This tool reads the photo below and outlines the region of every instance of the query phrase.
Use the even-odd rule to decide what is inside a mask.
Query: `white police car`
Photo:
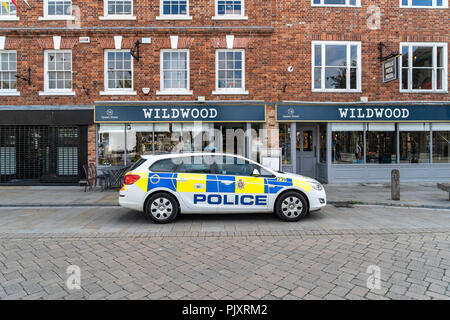
[[[318,210],[326,205],[326,195],[323,186],[316,180],[299,175],[276,172],[253,161],[240,156],[216,153],[185,153],[148,156],[142,156],[126,175],[124,179],[124,185],[120,191],[119,204],[124,207],[144,212],[150,219],[157,223],[166,223],[172,221],[180,213],[195,213],[274,212],[282,219],[286,221],[298,221],[312,211]]]

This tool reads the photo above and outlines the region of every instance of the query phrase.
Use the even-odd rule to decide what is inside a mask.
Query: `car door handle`
[[[226,185],[230,185],[235,182],[233,181],[222,181],[220,182]]]

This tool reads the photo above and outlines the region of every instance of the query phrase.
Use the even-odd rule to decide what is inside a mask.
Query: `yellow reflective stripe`
[[[177,191],[180,192],[206,192],[206,181],[207,175],[205,174],[195,174],[183,173],[179,173],[177,176]],[[184,181],[181,180],[186,180]]]
[[[303,181],[299,180],[293,180],[293,186],[296,187],[297,187],[307,192],[309,192],[312,188],[309,184]]]
[[[264,186],[264,178],[254,177],[236,177],[235,182],[236,180],[235,187],[235,192],[238,193],[263,194],[265,193]],[[241,184],[239,182],[241,179],[244,184],[242,188],[240,188]]]
[[[149,174],[147,173],[132,173],[138,175],[141,177],[136,183],[136,185],[140,188],[145,192],[147,192],[148,188],[148,178]]]

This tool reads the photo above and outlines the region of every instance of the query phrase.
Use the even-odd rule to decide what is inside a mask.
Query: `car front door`
[[[221,212],[258,212],[267,211],[269,207],[268,189],[265,183],[265,178],[259,175],[256,175],[254,170],[260,167],[242,158],[231,156],[223,156],[216,159],[217,171],[217,176],[219,192],[222,202],[218,209]]]
[[[176,170],[176,189],[179,196],[185,207],[183,211],[189,213],[215,213],[220,199],[216,196],[210,196],[215,193],[217,194],[218,188],[216,175],[213,174],[213,167],[203,156],[196,156],[194,157],[183,157],[179,163]]]

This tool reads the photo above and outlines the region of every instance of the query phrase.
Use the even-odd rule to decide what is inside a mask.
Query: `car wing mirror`
[[[260,174],[259,170],[255,168],[253,171],[252,176],[260,176]]]

